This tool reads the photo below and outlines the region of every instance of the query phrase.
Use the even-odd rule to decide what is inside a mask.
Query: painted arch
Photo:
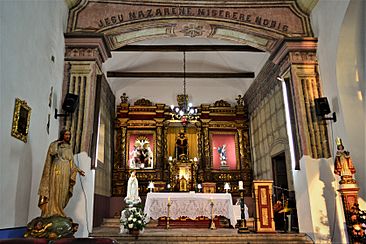
[[[155,0],[145,1],[101,0],[81,0],[77,5],[70,9],[68,25],[68,32],[87,32],[102,33],[106,36],[110,49],[114,50],[131,43],[153,38],[189,37],[196,38],[209,38],[227,40],[255,47],[262,50],[271,52],[279,41],[286,37],[313,37],[308,14],[301,11],[295,0],[269,1],[270,0],[254,1],[246,0],[226,2],[200,1],[159,1]]]

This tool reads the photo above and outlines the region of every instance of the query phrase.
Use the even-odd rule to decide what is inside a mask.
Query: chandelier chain
[[[183,87],[184,91],[183,89],[184,101],[184,105],[185,109],[187,108],[187,104],[186,91],[186,54],[184,50],[183,52]]]

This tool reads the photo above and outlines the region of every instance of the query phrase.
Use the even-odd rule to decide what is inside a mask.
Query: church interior
[[[240,242],[244,241],[248,233],[253,234],[250,240],[269,243],[274,240],[302,243],[366,243],[366,237],[366,105],[365,101],[366,81],[366,39],[365,20],[366,2],[362,0],[242,0],[235,1],[94,0],[6,0],[0,2],[0,76],[1,125],[0,202],[0,241],[32,237],[56,240],[72,236],[79,238],[112,238],[119,242],[145,240],[158,243],[160,234],[168,241],[178,235],[208,235],[206,243],[219,243],[220,238]],[[71,218],[69,232],[58,235],[52,231],[59,223],[44,219],[55,217],[54,211],[58,217]],[[133,235],[127,219],[135,213],[141,218],[138,234]],[[65,191],[60,199],[56,196],[61,188]],[[303,239],[292,239],[301,234]]]

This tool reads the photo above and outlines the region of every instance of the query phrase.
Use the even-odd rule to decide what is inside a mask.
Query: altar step
[[[103,225],[100,227],[94,228],[92,233],[89,235],[92,237],[107,237],[115,240],[122,244],[127,243],[140,243],[144,244],[151,243],[181,243],[179,244],[188,243],[207,243],[218,244],[237,243],[256,244],[261,243],[266,244],[273,243],[290,244],[288,243],[301,244],[313,244],[313,242],[306,234],[298,233],[274,233],[258,234],[253,232],[246,234],[239,234],[237,229],[229,228],[218,228],[214,230],[199,228],[185,228],[181,229],[175,228],[170,229],[158,228],[155,226],[157,222],[150,222],[142,233],[136,238],[129,234],[119,234],[119,221],[118,217],[113,219],[105,219]],[[254,229],[250,228],[248,229],[252,230]]]
[[[119,228],[120,222],[119,218],[104,218],[101,227],[108,227],[115,228]],[[165,227],[160,225],[158,221],[151,220],[147,225],[147,228],[163,228]],[[249,230],[254,231],[254,218],[249,218],[246,223]],[[230,227],[229,226],[228,220],[224,218],[220,218],[220,224],[216,224],[216,226],[226,227]],[[180,225],[174,226],[174,223],[170,223],[170,227],[173,228],[177,228],[181,227],[184,228],[188,228],[190,227],[184,226],[184,227]],[[207,228],[209,225],[210,224],[207,224]]]
[[[102,227],[110,227],[119,228],[120,223],[120,219],[118,218],[103,218],[103,222],[101,226]]]

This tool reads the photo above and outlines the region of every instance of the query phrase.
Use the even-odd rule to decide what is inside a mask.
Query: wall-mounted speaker
[[[75,112],[76,108],[78,107],[79,101],[79,96],[75,94],[67,93],[64,100],[63,105],[62,103],[62,108],[65,112],[65,114],[59,114],[57,113],[58,111],[59,110],[55,109],[55,119],[57,119],[57,117],[66,117],[69,115],[70,115]]]
[[[64,100],[62,107],[63,110],[68,113],[74,113],[78,105],[79,100],[79,96],[75,94],[67,93]]]
[[[315,105],[316,115],[319,116],[323,116],[329,114],[331,112],[330,109],[328,101],[326,97],[322,97],[314,99]]]
[[[332,120],[335,122],[337,121],[336,114],[337,113],[333,112],[332,117],[326,117],[324,116],[330,113],[332,113],[331,112],[328,101],[326,97],[322,97],[314,99],[316,115],[319,117],[321,117],[322,120]]]

